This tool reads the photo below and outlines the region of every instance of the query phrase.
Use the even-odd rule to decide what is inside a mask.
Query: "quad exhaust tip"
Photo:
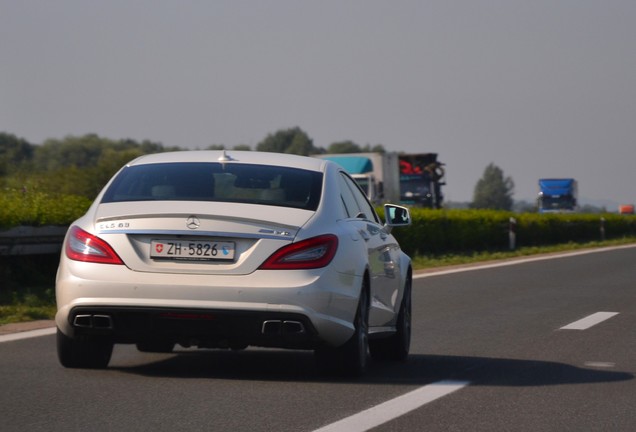
[[[77,327],[83,328],[104,329],[113,329],[113,321],[111,316],[107,315],[103,315],[97,314],[93,315],[85,314],[80,315],[76,315],[73,321],[73,325]]]
[[[262,329],[262,334],[267,335],[297,334],[301,334],[305,333],[305,328],[302,322],[296,321],[284,320],[286,321],[278,320],[267,320],[263,322]]]

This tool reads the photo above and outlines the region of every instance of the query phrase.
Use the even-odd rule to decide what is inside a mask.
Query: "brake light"
[[[85,262],[112,264],[123,264],[123,262],[108,243],[98,237],[91,234],[83,230],[76,226],[72,226],[70,230],[68,240],[66,244],[65,251],[67,257],[73,260]]]
[[[268,270],[291,269],[312,269],[324,267],[329,264],[335,255],[338,244],[338,238],[334,235],[329,234],[312,238],[288,245],[281,248],[270,256],[260,267],[260,269]]]

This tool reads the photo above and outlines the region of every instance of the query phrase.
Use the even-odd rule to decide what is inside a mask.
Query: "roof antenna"
[[[232,156],[227,155],[226,150],[224,149],[222,150],[222,154],[219,158],[218,161],[223,162],[236,160],[231,157]]]

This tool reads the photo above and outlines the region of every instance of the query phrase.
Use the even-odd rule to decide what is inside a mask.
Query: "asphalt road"
[[[54,335],[7,341],[0,339],[0,430],[5,431],[173,431],[177,430],[236,431],[345,431],[373,429],[379,431],[636,431],[636,247],[616,250],[452,273],[427,275],[414,281],[414,329],[411,356],[404,365],[373,363],[363,380],[324,379],[315,370],[311,353],[253,349],[240,352],[183,350],[177,355],[142,354],[130,346],[116,346],[110,368],[101,371],[64,369],[57,363]]]

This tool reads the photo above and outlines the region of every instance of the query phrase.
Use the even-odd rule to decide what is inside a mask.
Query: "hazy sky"
[[[334,141],[351,140],[359,144],[382,144],[388,150],[411,152],[436,152],[447,165],[446,198],[453,201],[471,201],[474,186],[491,161],[515,181],[515,199],[533,200],[539,177],[577,177],[581,198],[636,203],[636,0],[535,0],[291,1],[27,0],[0,0],[0,129],[39,144],[46,139],[93,133],[112,139],[131,138],[187,148],[203,148],[211,144],[254,146],[272,132],[297,126],[307,132],[317,146],[326,147]]]

